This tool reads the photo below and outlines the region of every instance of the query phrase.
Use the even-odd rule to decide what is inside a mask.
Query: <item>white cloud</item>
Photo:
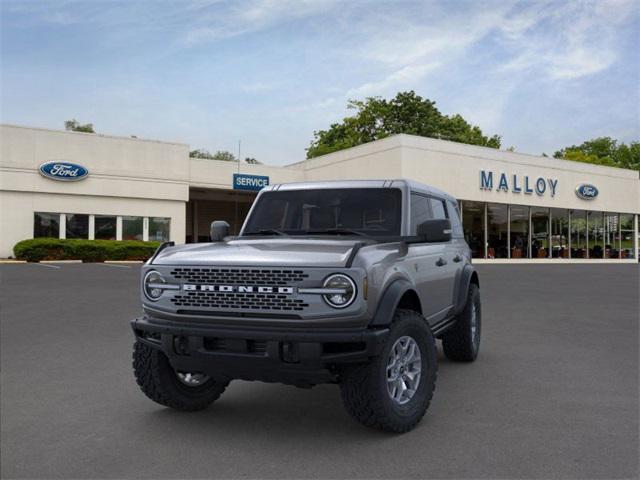
[[[412,87],[429,72],[439,66],[438,62],[429,64],[418,64],[405,66],[391,73],[381,80],[365,83],[355,88],[351,89],[347,92],[347,97],[359,97],[380,95],[385,94],[392,90],[396,91]]]
[[[250,93],[260,93],[274,90],[278,88],[278,85],[274,83],[270,83],[258,81],[251,83],[243,84],[240,88],[243,92]]]
[[[601,72],[614,64],[618,57],[618,29],[637,14],[637,4],[632,0],[599,1],[534,4],[508,18],[506,24],[501,28],[505,49],[515,52],[513,56],[503,67],[507,71],[539,73],[553,80],[570,80]]]
[[[329,12],[338,4],[338,0],[255,0],[248,2],[232,3],[230,7],[220,9],[214,12],[210,11],[203,15],[189,28],[184,36],[185,43],[189,45],[237,36],[271,27],[282,22],[319,15]]]

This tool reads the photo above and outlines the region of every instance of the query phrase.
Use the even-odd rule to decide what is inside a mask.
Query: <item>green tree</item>
[[[191,151],[190,151],[189,155],[191,158],[208,159],[213,159],[213,155],[207,150],[203,149],[196,149]]]
[[[233,153],[232,153],[228,151],[218,151],[213,155],[213,159],[218,160],[236,162],[237,160]]]
[[[190,157],[195,158],[214,160],[230,161],[234,162],[238,160],[236,158],[231,152],[225,151],[218,151],[212,155],[207,149],[197,149],[190,151]]]
[[[480,128],[469,123],[460,115],[447,116],[442,114],[431,100],[422,98],[413,91],[398,93],[395,98],[388,100],[378,97],[369,97],[364,100],[349,100],[347,107],[356,111],[354,115],[344,118],[341,123],[334,123],[326,130],[315,131],[313,140],[307,150],[307,158],[311,158],[387,137],[395,134],[404,133],[496,148],[500,148],[501,137],[497,135],[490,137],[485,136]]]
[[[554,153],[554,158],[561,158],[574,161],[623,168],[632,169],[640,171],[640,141],[633,141],[628,145],[608,137],[599,137],[584,142],[580,145],[573,145],[562,149]]]
[[[76,119],[71,119],[73,120],[68,120],[64,122],[65,128],[67,131],[71,131],[89,133],[95,133],[94,129],[93,124],[89,123],[84,125],[79,123]]]

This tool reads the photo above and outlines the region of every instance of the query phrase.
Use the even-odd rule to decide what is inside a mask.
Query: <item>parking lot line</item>
[[[124,265],[105,263],[98,263],[96,264],[110,267],[123,268],[130,268],[132,267],[128,265]]]
[[[62,267],[60,266],[49,264],[43,263],[37,262],[39,263],[34,263],[34,265],[38,265],[38,266],[50,268],[59,269]]]

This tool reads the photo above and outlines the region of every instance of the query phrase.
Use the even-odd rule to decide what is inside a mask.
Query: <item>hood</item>
[[[153,261],[153,265],[202,265],[257,266],[344,267],[354,246],[359,240],[309,239],[296,239],[288,238],[268,239],[240,239],[217,243],[204,243],[183,245],[165,248]]]

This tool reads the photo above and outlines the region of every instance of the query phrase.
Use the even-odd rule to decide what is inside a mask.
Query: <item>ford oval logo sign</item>
[[[599,192],[597,188],[590,184],[581,184],[576,189],[576,195],[580,198],[587,200],[592,200],[596,198]]]
[[[83,179],[88,176],[89,172],[85,167],[71,162],[61,161],[52,161],[42,164],[39,168],[39,170],[42,175],[51,179],[61,181],[78,181]]]

